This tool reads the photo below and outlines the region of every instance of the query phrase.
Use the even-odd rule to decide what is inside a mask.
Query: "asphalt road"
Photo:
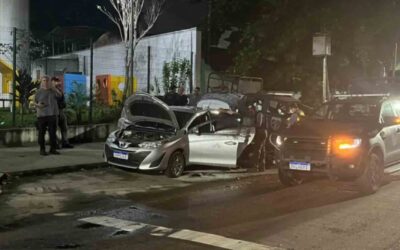
[[[262,175],[250,177],[228,173],[197,175],[191,178],[171,179],[157,175],[149,175],[112,169],[103,169],[16,180],[10,184],[4,195],[0,196],[0,249],[220,249],[271,249],[275,247],[283,249],[400,249],[400,185],[397,176],[388,176],[388,182],[377,194],[362,197],[351,184],[345,183],[333,183],[327,180],[316,180],[297,187],[286,188],[281,186],[275,174]]]

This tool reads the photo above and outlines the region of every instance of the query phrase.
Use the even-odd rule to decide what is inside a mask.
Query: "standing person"
[[[189,96],[189,104],[187,105],[192,106],[197,106],[197,103],[200,101],[201,97],[200,91],[200,87],[196,87],[193,94]]]
[[[36,109],[37,114],[38,134],[38,141],[40,148],[40,155],[47,155],[45,147],[45,134],[48,129],[49,134],[50,144],[50,154],[58,155],[60,153],[56,150],[57,146],[57,139],[56,135],[57,125],[57,116],[59,115],[59,111],[57,101],[57,97],[61,96],[61,94],[50,81],[50,79],[47,75],[41,78],[41,85],[35,96],[34,102]]]
[[[68,132],[67,118],[65,114],[64,110],[66,106],[65,96],[62,89],[61,81],[57,77],[53,77],[51,80],[53,85],[55,86],[60,93],[60,96],[57,96],[57,102],[59,110],[58,120],[57,125],[60,129],[61,135],[61,147],[64,148],[73,148],[73,145],[70,144],[68,140],[68,136],[67,132]]]
[[[256,139],[256,143],[258,150],[257,164],[256,165],[257,167],[257,171],[265,171],[266,165],[267,150],[266,150],[268,135],[269,134],[267,128],[268,128],[267,121],[267,117],[263,110],[263,104],[261,100],[259,100],[256,104],[256,112],[257,110],[256,119],[256,133],[255,135]]]
[[[182,85],[181,85],[178,90],[178,94],[179,96],[178,101],[176,105],[179,106],[186,106],[188,103],[188,96],[184,94],[185,90],[184,86]]]
[[[175,106],[179,97],[179,96],[176,92],[176,88],[175,86],[171,86],[168,93],[166,93],[164,100],[165,103],[169,106]]]

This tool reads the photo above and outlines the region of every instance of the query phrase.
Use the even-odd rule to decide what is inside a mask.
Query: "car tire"
[[[165,171],[165,175],[171,178],[176,178],[182,175],[183,172],[185,167],[185,159],[184,154],[180,151],[174,151],[176,152],[172,153],[168,161],[168,165]]]
[[[380,187],[383,181],[384,177],[383,159],[376,153],[371,153],[368,158],[367,162],[365,164],[365,168],[363,173],[356,181],[360,191],[365,194],[372,194],[376,192]]]
[[[304,178],[297,173],[294,172],[289,170],[284,170],[280,168],[278,170],[278,174],[280,182],[284,185],[287,186],[295,186],[304,183]]]

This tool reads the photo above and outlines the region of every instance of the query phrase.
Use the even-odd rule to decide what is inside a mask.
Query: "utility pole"
[[[395,45],[394,58],[394,65],[392,75],[393,73],[393,80],[395,79],[396,73],[397,64],[398,50],[398,44],[396,41]]]
[[[13,112],[12,118],[12,122],[14,128],[16,125],[16,72],[17,68],[16,65],[17,47],[17,39],[16,37],[17,29],[15,26],[13,29],[13,65],[12,84],[13,88],[12,93],[12,114]]]
[[[207,36],[206,61],[209,65],[210,63],[210,51],[212,36],[212,16],[213,4],[213,0],[208,0],[208,8],[207,25]]]
[[[90,84],[90,88],[89,99],[90,97],[89,104],[89,123],[92,124],[93,120],[93,79],[93,63],[94,53],[93,38],[91,38],[90,41]]]
[[[328,82],[327,71],[328,73],[327,66],[327,56],[324,56],[323,59],[323,82],[322,80],[323,88],[323,102],[326,102],[328,99]]]
[[[147,55],[148,56],[147,61],[147,91],[150,95],[151,89],[151,83],[150,85],[151,79],[151,46],[148,46]]]
[[[131,0],[131,21],[130,40],[130,47],[131,51],[130,56],[130,75],[128,81],[127,81],[129,85],[127,88],[128,90],[128,98],[133,92],[133,90],[132,90],[134,83],[134,13],[133,8],[134,10],[134,0]]]

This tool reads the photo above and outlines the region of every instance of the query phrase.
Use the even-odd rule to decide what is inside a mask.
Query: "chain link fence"
[[[26,31],[17,29],[16,35],[17,45],[16,49],[17,53],[16,65],[18,70],[27,70],[33,81],[38,81],[44,75],[57,77],[61,79],[67,98],[71,93],[80,94],[85,101],[85,109],[91,108],[90,114],[94,105],[89,105],[90,88],[92,89],[93,103],[109,107],[120,105],[125,84],[126,46],[122,43],[117,43],[99,46],[94,45],[93,55],[89,48],[77,51],[69,51],[65,54],[43,57],[46,53],[54,52],[50,45],[46,45],[38,42]],[[196,54],[193,48],[193,29],[188,31],[173,33],[146,38],[136,47],[134,55],[134,91],[146,92],[156,95],[163,95],[173,86],[184,86],[187,94],[192,93],[195,67],[194,63]],[[8,117],[12,106],[13,46],[13,28],[0,27],[0,110],[0,122]],[[22,110],[21,105],[17,103],[17,115],[27,111]],[[19,126],[24,126],[22,118],[17,120]],[[89,78],[92,72],[94,78]]]

